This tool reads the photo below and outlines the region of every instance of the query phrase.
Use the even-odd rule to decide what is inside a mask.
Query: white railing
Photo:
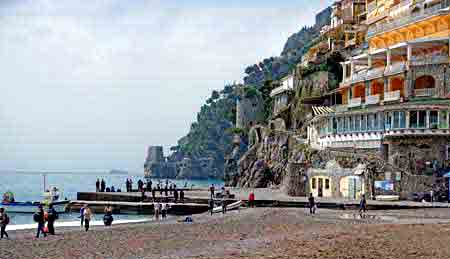
[[[358,82],[365,81],[366,79],[367,74],[367,70],[362,70],[358,72],[353,74],[352,77],[352,83],[356,83]]]
[[[400,90],[395,90],[397,91],[393,91],[385,92],[384,95],[384,101],[387,102],[392,101],[396,101],[400,100]]]
[[[357,107],[361,106],[362,102],[362,98],[360,97],[356,97],[358,98],[353,98],[349,100],[348,108],[349,107]]]
[[[414,95],[417,97],[427,97],[434,96],[436,91],[435,90],[437,89],[433,88],[426,88],[422,89],[414,89]]]
[[[370,36],[396,28],[411,23],[413,23],[438,13],[442,8],[442,6],[440,5],[435,5],[435,6],[425,9],[422,10],[416,13],[410,13],[401,18],[396,19],[387,23],[380,24],[371,26],[368,30],[367,35]]]
[[[442,64],[449,63],[449,58],[448,56],[440,55],[436,55],[438,56],[413,57],[411,58],[410,63],[412,66],[417,66],[435,64]]]
[[[384,75],[385,67],[376,67],[378,68],[373,68],[369,70],[368,70],[367,74],[367,78],[368,80],[378,78],[383,76]]]
[[[390,65],[391,66],[386,67],[385,73],[384,73],[386,76],[396,74],[401,73],[405,71],[406,71],[406,63],[404,62],[397,62]]]
[[[378,104],[380,101],[380,95],[378,94],[374,95],[370,95],[366,97],[365,103],[368,104]]]
[[[335,108],[335,112],[338,113],[344,112],[348,111],[348,109],[347,105],[336,105]]]

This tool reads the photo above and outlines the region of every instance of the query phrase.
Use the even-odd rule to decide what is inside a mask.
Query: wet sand
[[[366,217],[361,219],[355,211],[329,210],[319,210],[315,216],[310,216],[305,209],[256,208],[258,209],[243,209],[239,212],[231,212],[225,215],[196,215],[192,224],[170,221],[162,223],[144,223],[114,226],[108,229],[96,226],[90,231],[86,233],[77,228],[69,228],[57,229],[59,235],[35,240],[34,231],[26,230],[10,232],[11,240],[0,240],[0,258],[158,258],[450,258],[450,209],[384,211],[369,212]]]

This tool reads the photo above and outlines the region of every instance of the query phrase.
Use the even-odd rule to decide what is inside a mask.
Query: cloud
[[[264,58],[280,54],[288,35],[313,22],[313,13],[318,6],[305,1],[292,7],[286,4],[275,6],[248,2],[244,8],[237,5],[206,5],[201,0],[191,5],[175,1],[136,1],[102,0],[80,1],[58,0],[31,0],[0,4],[0,69],[2,77],[0,100],[0,169],[71,169],[75,170],[121,168],[140,170],[146,146],[153,144],[168,146],[175,144],[177,139],[187,133],[189,127],[201,105],[213,89],[221,88],[225,83],[241,79],[244,68]]]

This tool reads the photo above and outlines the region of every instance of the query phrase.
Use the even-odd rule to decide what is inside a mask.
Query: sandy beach
[[[450,258],[450,252],[450,212],[446,209],[423,210],[377,211],[369,212],[366,218],[361,219],[355,211],[321,210],[314,216],[310,216],[305,209],[256,208],[230,212],[225,215],[194,215],[194,224],[179,223],[174,220],[160,223],[143,223],[115,226],[108,228],[96,226],[87,233],[77,228],[59,228],[56,236],[35,240],[34,231],[28,230],[10,231],[11,240],[0,240],[0,258],[158,258]]]

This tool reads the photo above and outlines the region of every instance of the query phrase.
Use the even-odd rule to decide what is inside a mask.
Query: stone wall
[[[446,150],[448,143],[447,137],[423,137],[421,138],[404,138],[396,140],[390,140],[388,145],[389,163],[397,167],[402,168],[414,174],[430,174],[435,170],[443,166],[446,160]]]
[[[433,188],[434,179],[432,176],[418,175],[402,174],[402,177],[400,182],[399,183],[399,190],[400,198],[403,199],[409,199],[411,198],[411,194],[415,192],[430,192]]]
[[[308,196],[308,179],[305,168],[305,164],[293,163],[288,163],[286,171],[286,176],[283,178],[282,189],[283,192],[290,196]]]
[[[329,90],[329,83],[332,78],[332,74],[326,71],[319,71],[311,74],[303,78],[296,78],[294,83],[295,89],[297,93],[297,97],[313,97],[320,96],[325,93]]]
[[[242,129],[249,128],[251,123],[256,124],[264,121],[264,112],[263,101],[260,96],[253,96],[255,97],[248,98],[242,97],[238,98],[236,105],[236,127]]]

